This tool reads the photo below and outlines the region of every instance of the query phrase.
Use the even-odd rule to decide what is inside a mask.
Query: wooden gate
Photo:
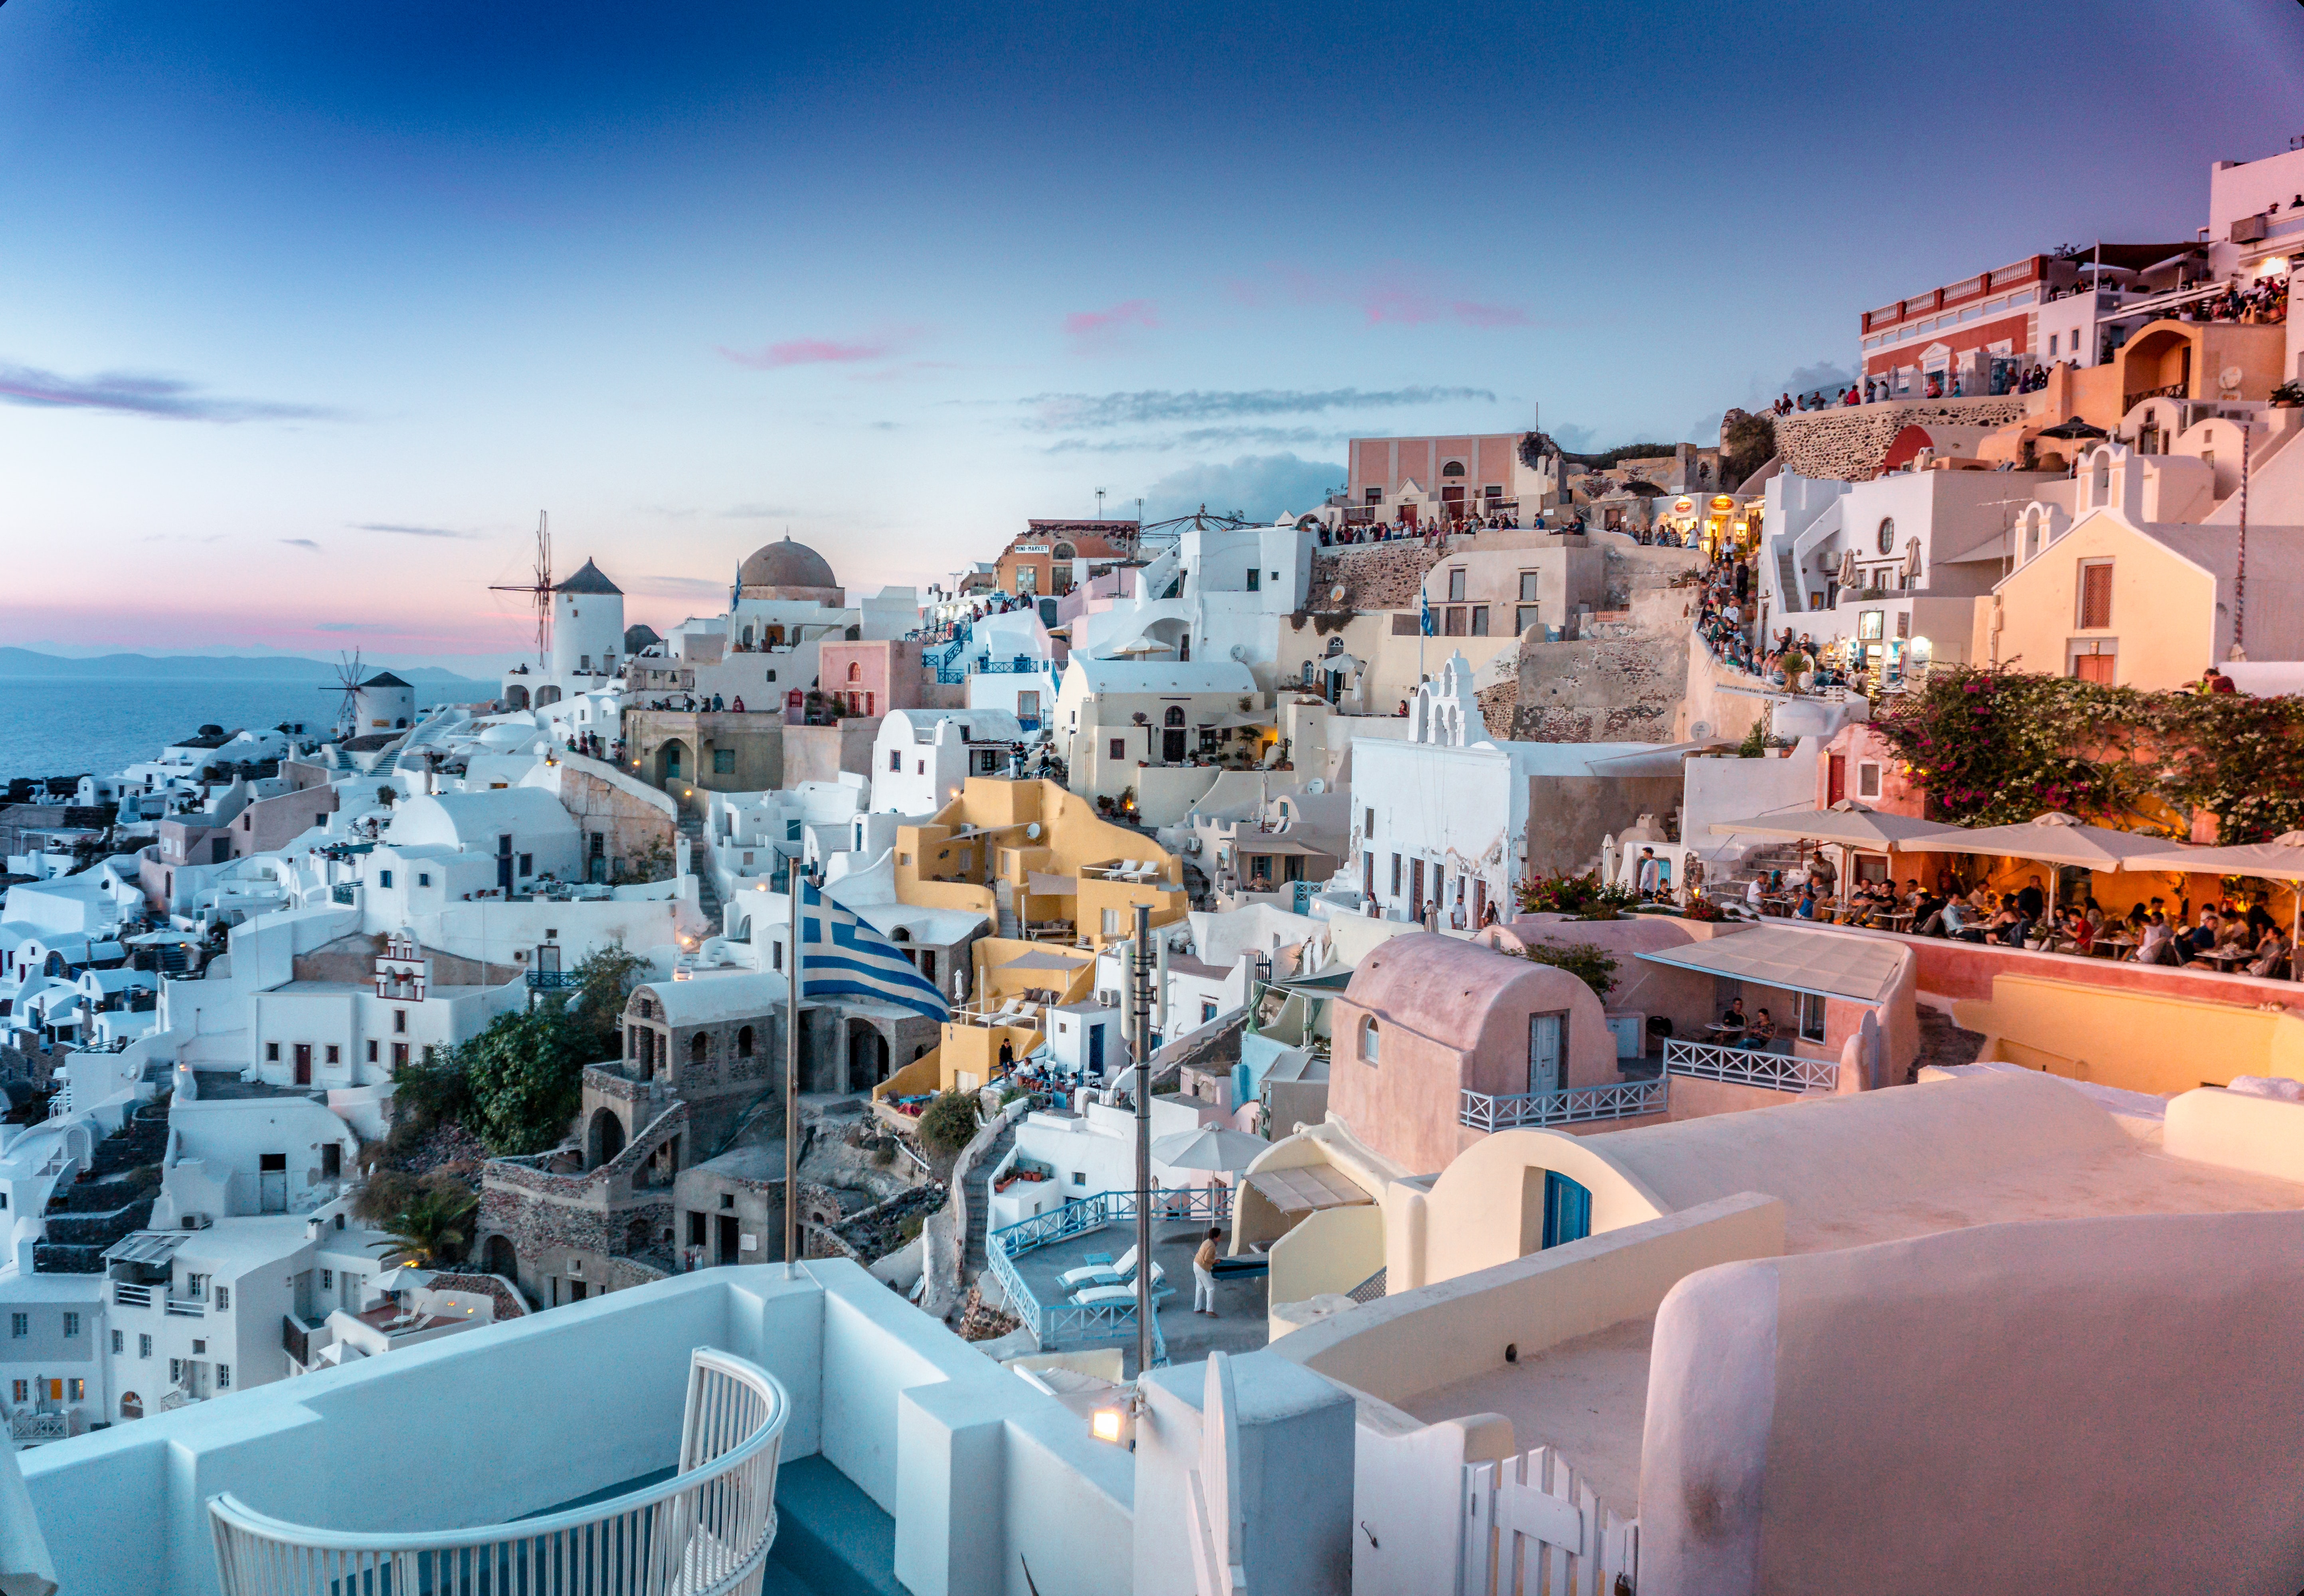
[[[1638,1524],[1608,1510],[1552,1448],[1538,1448],[1501,1463],[1464,1465],[1461,1551],[1459,1563],[1458,1596],[1619,1596],[1636,1588]]]

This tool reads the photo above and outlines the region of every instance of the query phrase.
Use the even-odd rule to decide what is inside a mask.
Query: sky
[[[1861,310],[2058,244],[2189,238],[2205,220],[2208,164],[2282,152],[2304,125],[2304,9],[2290,0],[2131,0],[2087,11],[1977,4],[1388,4],[911,5],[284,4],[256,0],[5,0],[0,36],[0,641],[36,647],[372,654],[481,667],[515,655],[533,630],[522,597],[538,511],[550,511],[559,572],[593,557],[626,589],[628,618],[658,625],[712,611],[745,553],[786,533],[821,550],[852,589],[943,580],[1041,516],[1300,510],[1342,483],[1348,435],[1546,428],[1571,448],[1715,435],[1720,411],[1852,367]]]

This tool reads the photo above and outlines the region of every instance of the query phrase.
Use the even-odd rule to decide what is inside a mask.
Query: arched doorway
[[[500,1234],[490,1237],[485,1248],[484,1262],[486,1271],[507,1279],[516,1280],[518,1277],[517,1252],[514,1245],[508,1237]]]
[[[612,1110],[604,1107],[596,1110],[588,1129],[586,1168],[595,1169],[612,1161],[621,1153],[626,1144],[625,1132],[621,1120]]]
[[[526,686],[513,684],[507,687],[503,699],[509,708],[515,711],[527,709],[529,705],[529,696]]]
[[[121,1418],[123,1422],[137,1420],[144,1416],[143,1404],[140,1393],[131,1391],[123,1393],[120,1399],[119,1409]]]
[[[559,702],[562,697],[562,690],[556,686],[544,686],[537,689],[534,696],[534,706],[539,709]]]
[[[656,757],[656,782],[662,787],[668,787],[673,782],[686,780],[693,768],[690,751],[681,739],[673,739],[659,746]]]
[[[1182,707],[1171,705],[1164,714],[1163,745],[1163,760],[1168,764],[1180,764],[1185,759],[1187,750],[1186,715]]]

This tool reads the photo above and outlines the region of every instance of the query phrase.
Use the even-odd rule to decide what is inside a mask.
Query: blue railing
[[[1010,658],[995,660],[986,654],[978,655],[975,670],[978,674],[1053,674],[1055,668],[1052,662],[1042,660],[1028,654],[1019,654]]]
[[[925,668],[934,671],[937,682],[949,684],[964,682],[967,671],[962,657],[968,643],[969,629],[965,622],[960,624],[951,639],[923,651],[922,658]]]
[[[583,985],[583,976],[575,969],[554,970],[530,969],[526,974],[526,984],[530,991],[575,989]]]
[[[1012,1262],[1023,1254],[1120,1222],[1133,1222],[1138,1215],[1134,1192],[1107,1192],[989,1232],[987,1244],[987,1261],[1019,1321],[1032,1328],[1042,1350],[1055,1349],[1066,1338],[1074,1342],[1131,1339],[1137,1332],[1137,1310],[1134,1303],[1083,1306],[1071,1304],[1041,1305]],[[1205,1188],[1168,1188],[1153,1193],[1154,1217],[1158,1220],[1216,1221],[1230,1218],[1232,1192],[1227,1186]],[[1156,1313],[1153,1326],[1156,1365],[1166,1364],[1166,1351]],[[1141,1260],[1139,1267],[1150,1267],[1150,1260]]]

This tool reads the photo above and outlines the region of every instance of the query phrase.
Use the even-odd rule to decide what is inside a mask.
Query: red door
[[[312,1084],[312,1049],[310,1044],[300,1043],[294,1046],[294,1083],[300,1085],[309,1085]]]
[[[1846,763],[1844,755],[1828,756],[1826,806],[1842,801],[1845,795]]]

